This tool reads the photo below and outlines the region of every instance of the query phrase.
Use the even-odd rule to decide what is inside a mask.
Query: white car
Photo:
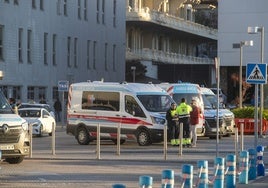
[[[49,136],[52,136],[53,128],[53,124],[55,129],[56,125],[56,123],[54,117],[44,108],[20,108],[18,111],[19,115],[23,118],[28,121],[28,123],[32,125],[32,134],[35,135],[40,136],[40,137],[44,134],[49,134]]]
[[[19,105],[19,109],[22,108],[45,108],[55,119],[55,114],[53,110],[50,105],[46,104],[34,103],[22,103]]]

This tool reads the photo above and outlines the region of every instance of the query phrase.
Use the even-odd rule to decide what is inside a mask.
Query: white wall
[[[261,61],[261,34],[249,35],[247,31],[248,26],[264,26],[265,30],[264,55],[264,62],[268,63],[268,54],[266,53],[268,48],[268,24],[267,20],[268,16],[268,9],[267,11],[268,4],[268,0],[221,0],[217,2],[219,6],[218,23],[218,56],[221,60],[221,66],[239,66],[240,60],[240,50],[231,48],[233,43],[238,43],[241,41],[254,40],[254,47],[243,47],[243,66],[246,66],[246,64],[251,62],[258,63]]]

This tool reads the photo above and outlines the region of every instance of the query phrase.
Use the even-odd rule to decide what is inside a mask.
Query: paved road
[[[47,136],[39,138],[33,138],[33,151],[32,158],[28,157],[19,165],[11,165],[4,162],[1,163],[0,184],[1,187],[74,187],[76,186],[81,187],[110,188],[113,184],[118,183],[124,184],[128,187],[138,187],[138,178],[143,175],[148,175],[153,177],[154,187],[161,187],[161,174],[163,169],[172,169],[175,173],[175,187],[180,187],[182,182],[181,169],[182,165],[191,163],[194,167],[194,183],[197,182],[197,175],[198,171],[197,166],[197,160],[208,160],[209,166],[209,177],[213,179],[214,165],[214,160],[216,156],[216,140],[211,140],[207,138],[199,138],[197,148],[185,148],[180,157],[178,147],[174,147],[168,146],[167,156],[165,157],[162,144],[157,144],[147,147],[140,147],[134,142],[127,142],[121,146],[120,155],[116,152],[117,147],[111,141],[103,141],[100,150],[100,159],[97,159],[95,142],[85,146],[78,145],[76,141],[72,136],[66,135],[65,128],[57,127],[56,138],[56,154],[52,156],[51,143],[51,137]],[[218,157],[225,157],[229,154],[234,154],[234,137],[223,137],[218,144]],[[237,187],[267,187],[268,181],[268,177],[260,178],[256,182],[250,181],[248,185],[237,184]],[[252,148],[254,143],[254,136],[245,136],[245,149]],[[268,146],[268,138],[259,139],[260,144]],[[268,163],[268,151],[265,149],[264,157],[266,167]]]

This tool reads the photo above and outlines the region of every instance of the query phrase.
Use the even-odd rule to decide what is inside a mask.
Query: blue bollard
[[[182,166],[182,172],[183,182],[183,186],[181,187],[188,188],[192,188],[193,186],[193,166],[189,164],[186,164]]]
[[[199,171],[198,183],[197,183],[196,187],[201,188],[208,188],[208,161],[204,160],[201,160],[197,162],[197,164]]]
[[[142,188],[152,188],[153,182],[153,178],[150,176],[140,176],[139,179],[139,187]]]
[[[228,167],[228,170],[226,176],[226,188],[235,188],[236,186],[236,156],[231,154],[226,156],[226,170]]]
[[[249,167],[248,176],[248,180],[255,180],[257,176],[256,161],[256,155],[257,153],[255,149],[248,149],[249,155]]]
[[[111,187],[114,188],[126,188],[126,186],[122,184],[115,184]]]
[[[248,151],[241,151],[240,154],[240,158],[239,169],[240,173],[239,178],[239,183],[244,184],[248,184],[248,161],[249,155]]]
[[[263,157],[264,147],[262,146],[257,146],[256,151],[257,149],[257,176],[265,176],[265,169],[263,161]]]
[[[215,169],[215,177],[216,175],[213,185],[214,188],[223,188],[224,184],[224,160],[225,162],[224,158],[216,157],[214,161]]]
[[[166,169],[168,170],[163,170],[162,173],[162,188],[174,188],[174,171],[172,170]]]

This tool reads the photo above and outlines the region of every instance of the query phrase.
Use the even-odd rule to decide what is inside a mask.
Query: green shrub
[[[244,107],[242,108],[237,108],[232,110],[232,111],[234,114],[235,118],[254,118],[255,108],[253,107]],[[268,120],[268,109],[264,109],[263,112],[263,119]]]

